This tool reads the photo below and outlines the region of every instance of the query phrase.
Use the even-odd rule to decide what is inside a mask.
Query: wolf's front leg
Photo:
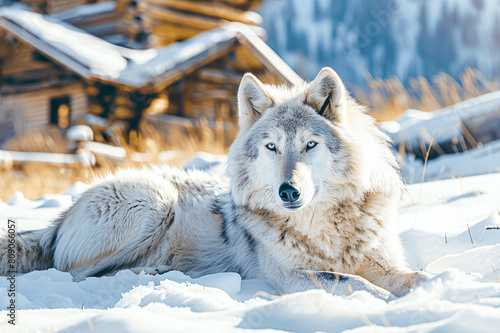
[[[376,285],[388,290],[398,297],[404,296],[414,288],[433,277],[432,275],[423,271],[414,271],[406,267],[402,266],[385,269],[380,264],[373,264],[364,268],[359,274]]]
[[[358,290],[364,290],[378,298],[389,301],[396,298],[390,292],[371,283],[362,277],[348,274],[344,274],[332,272],[322,272],[307,270],[294,270],[288,273],[283,273],[284,281],[279,281],[275,284],[281,292],[286,293],[296,292],[313,289],[323,289],[335,295],[347,296]]]

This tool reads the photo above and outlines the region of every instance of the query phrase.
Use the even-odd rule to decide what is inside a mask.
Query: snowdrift
[[[269,332],[287,331],[302,332],[374,332],[434,332],[497,332],[500,324],[500,281],[497,275],[500,264],[500,174],[486,175],[416,184],[408,187],[408,198],[400,216],[401,236],[407,252],[407,260],[411,268],[428,270],[437,276],[408,295],[387,304],[362,291],[357,291],[346,298],[334,296],[322,290],[315,290],[280,296],[264,280],[242,280],[237,273],[221,273],[193,279],[177,271],[155,276],[143,274],[136,275],[127,269],[112,276],[87,279],[78,283],[73,282],[70,274],[51,269],[18,276],[16,282],[17,330],[21,331],[66,332],[226,332],[264,329]],[[43,228],[64,209],[70,206],[88,186],[81,183],[76,184],[61,194],[45,196],[36,200],[26,200],[20,192],[5,203],[0,203],[0,220],[6,222],[8,218],[15,220],[18,230]],[[0,278],[0,327],[2,332],[15,330],[8,322],[7,311],[9,283],[6,278]],[[213,165],[223,166],[224,158],[208,157],[200,154],[188,166],[209,169]],[[6,232],[6,223],[2,223],[2,232]]]

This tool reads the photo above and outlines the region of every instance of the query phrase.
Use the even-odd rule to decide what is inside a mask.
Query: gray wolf
[[[397,212],[405,190],[395,159],[388,147],[388,139],[376,126],[374,121],[348,93],[339,76],[331,68],[324,68],[312,82],[292,87],[265,85],[251,74],[246,74],[240,84],[238,95],[240,133],[229,149],[227,175],[210,175],[197,171],[186,172],[177,169],[156,166],[138,170],[123,170],[98,181],[49,227],[43,230],[18,234],[16,239],[17,269],[20,273],[49,268],[70,272],[76,281],[92,276],[102,276],[125,268],[166,266],[194,277],[217,272],[239,272],[243,278],[263,278],[283,294],[321,287],[338,295],[347,295],[356,290],[364,290],[384,300],[403,295],[430,277],[427,273],[411,270],[405,266],[402,248],[396,228]],[[0,274],[7,273],[7,241],[4,237],[0,249]]]

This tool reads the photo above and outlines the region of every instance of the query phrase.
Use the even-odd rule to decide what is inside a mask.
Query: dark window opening
[[[57,125],[59,128],[63,129],[68,127],[70,123],[71,118],[70,97],[68,96],[53,98],[50,101],[50,124]]]

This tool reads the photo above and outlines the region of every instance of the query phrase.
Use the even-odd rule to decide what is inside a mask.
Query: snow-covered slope
[[[497,0],[309,0],[283,0],[279,1],[265,1],[260,11],[264,19],[264,26],[268,32],[268,44],[302,76],[312,79],[322,66],[329,66],[335,69],[345,81],[358,85],[366,85],[364,74],[368,71],[375,77],[388,78],[395,75],[405,82],[411,77],[424,76],[430,79],[441,72],[446,72],[456,78],[468,66],[477,68],[491,79],[500,74],[500,7]]]
[[[408,185],[424,181],[471,176],[500,172],[500,119],[499,114],[500,90],[477,97],[469,99],[433,112],[427,112],[410,109],[392,121],[382,122],[379,126],[391,139],[394,152],[402,160],[401,167],[403,177]],[[424,163],[427,154],[427,164]],[[433,145],[431,150],[428,145]]]
[[[500,140],[496,140],[460,154],[446,154],[434,159],[428,161],[426,166],[422,159],[417,159],[412,155],[407,155],[402,164],[402,176],[408,184],[418,183],[424,181],[462,177],[500,172]]]
[[[175,271],[155,276],[142,274],[136,275],[127,269],[114,276],[88,279],[78,283],[73,282],[70,274],[51,269],[18,276],[16,281],[18,314],[16,327],[18,331],[69,332],[229,332],[263,328],[267,332],[289,331],[298,332],[374,332],[473,332],[497,332],[500,324],[500,247],[500,174],[472,177],[424,183],[409,186],[409,196],[400,218],[401,236],[407,251],[407,261],[412,269],[426,269],[437,276],[410,294],[388,304],[359,291],[346,298],[334,296],[322,290],[316,290],[280,296],[263,280],[242,280],[237,273],[222,273],[194,279]],[[31,201],[18,194],[6,203],[0,203],[0,220],[4,229],[8,217],[15,220],[19,230],[42,228],[61,211],[70,205],[87,187],[80,182],[61,194],[48,196]],[[0,277],[0,332],[15,331],[7,322],[8,280]]]

